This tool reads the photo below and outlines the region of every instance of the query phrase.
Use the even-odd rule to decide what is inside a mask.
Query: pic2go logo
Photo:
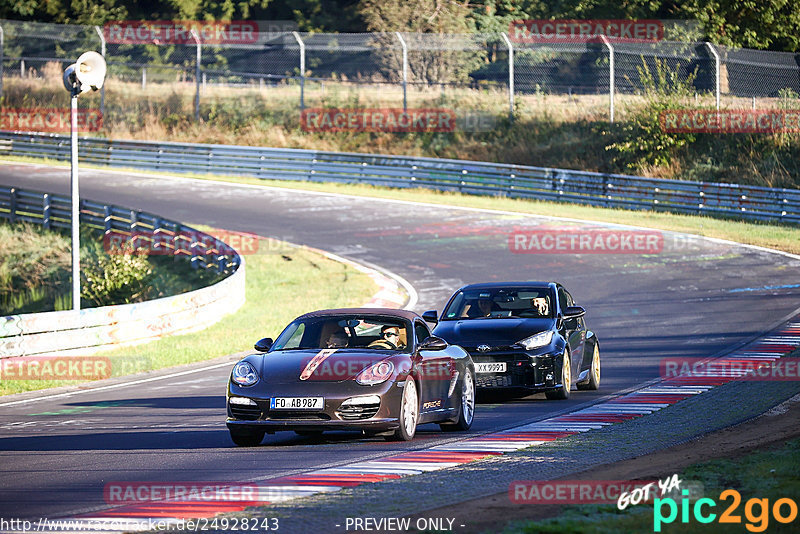
[[[654,503],[654,510],[653,523],[654,532],[661,532],[662,524],[670,524],[676,520],[680,511],[680,522],[686,524],[690,521],[690,510],[697,522],[705,524],[713,522],[718,516],[711,510],[717,507],[717,502],[709,498],[700,498],[692,506],[687,497],[689,493],[686,489],[681,492],[685,497],[681,499],[680,509],[674,498],[655,498]],[[794,500],[787,498],[776,499],[770,509],[769,499],[763,498],[751,498],[744,504],[745,528],[751,532],[763,532],[768,528],[770,515],[780,523],[787,524],[793,522],[798,516],[798,507]],[[742,501],[740,493],[732,488],[720,492],[719,501],[731,500],[730,504],[719,517],[718,522],[729,524],[742,524],[742,516],[735,514]]]

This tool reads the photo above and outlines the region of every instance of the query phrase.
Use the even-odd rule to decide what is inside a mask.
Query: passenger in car
[[[326,348],[344,348],[348,346],[348,342],[349,340],[347,334],[342,330],[337,330],[332,333],[329,337],[326,343]]]
[[[546,298],[543,297],[531,298],[531,307],[537,312],[539,316],[545,317],[549,315],[549,307]]]

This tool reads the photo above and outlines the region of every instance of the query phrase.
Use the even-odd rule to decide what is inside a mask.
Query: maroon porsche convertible
[[[472,423],[475,404],[475,369],[470,355],[460,347],[433,336],[421,316],[406,310],[368,308],[355,308],[317,311],[300,316],[287,326],[274,342],[269,338],[262,339],[254,347],[260,353],[249,355],[235,364],[229,379],[227,393],[227,425],[234,443],[243,446],[258,445],[266,433],[289,430],[302,434],[316,434],[330,430],[358,430],[369,435],[383,435],[389,439],[408,440],[413,439],[418,423],[438,423],[443,430],[468,430]]]

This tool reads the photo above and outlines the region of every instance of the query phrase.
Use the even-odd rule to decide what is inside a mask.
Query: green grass
[[[663,212],[612,209],[572,204],[498,197],[469,195],[423,189],[397,189],[364,185],[272,180],[265,180],[249,177],[190,174],[158,173],[167,176],[222,181],[226,182],[287,188],[420,202],[444,205],[508,211],[529,214],[582,219],[594,221],[640,226],[662,230],[688,233],[765,247],[792,253],[800,254],[800,227],[795,226],[731,220],[700,216],[675,214]],[[66,166],[64,162],[5,156],[2,160]],[[109,170],[103,166],[82,165],[82,167]],[[143,172],[135,169],[128,169],[132,172]]]
[[[754,515],[749,519],[745,514],[746,503],[751,499],[769,499],[770,514],[776,500],[790,497],[797,505],[800,492],[800,480],[797,476],[797,467],[800,463],[800,440],[792,440],[779,449],[751,453],[739,458],[714,460],[693,465],[683,470],[679,475],[681,479],[700,482],[704,489],[704,496],[718,503],[712,512],[717,514],[717,520],[708,524],[702,524],[695,520],[690,510],[688,523],[681,523],[680,509],[674,523],[662,525],[662,533],[730,534],[760,531],[745,529],[748,523],[756,529],[762,525],[760,510],[756,505],[752,510]],[[614,505],[589,505],[565,507],[561,515],[547,520],[509,523],[502,532],[506,534],[550,533],[567,534],[610,534],[654,531],[654,504],[640,504],[621,511]],[[720,493],[727,489],[735,489],[741,494],[741,502],[732,513],[741,517],[742,524],[721,524],[718,520],[720,514],[732,504],[731,498],[720,499]],[[770,515],[763,531],[771,533],[797,532],[798,519],[788,524],[781,524]],[[782,515],[789,515],[788,505],[782,508]],[[710,510],[706,505],[702,511],[707,514]],[[665,505],[664,515],[669,511]]]
[[[246,256],[246,303],[236,312],[223,318],[220,322],[200,332],[170,336],[150,343],[100,352],[95,355],[110,357],[113,377],[206,360],[216,357],[251,349],[255,341],[263,337],[276,337],[283,327],[298,315],[312,310],[364,304],[378,289],[369,276],[356,270],[352,267],[326,258],[313,251],[262,239],[259,247],[260,253]],[[0,395],[66,385],[75,385],[76,381],[41,381],[33,380],[5,381],[0,382]]]

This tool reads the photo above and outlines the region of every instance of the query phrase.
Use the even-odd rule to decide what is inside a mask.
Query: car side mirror
[[[564,310],[563,315],[564,319],[567,320],[572,319],[576,319],[585,315],[586,311],[583,307],[579,306],[569,306]]]
[[[438,322],[438,312],[435,310],[431,310],[424,312],[422,315],[423,320],[424,320],[429,323],[433,324],[437,324]]]
[[[419,344],[419,350],[425,350],[434,351],[443,350],[448,347],[448,343],[443,339],[437,336],[429,336]]]
[[[273,338],[263,338],[257,342],[254,346],[255,350],[261,352],[268,352],[271,348],[273,344]]]

